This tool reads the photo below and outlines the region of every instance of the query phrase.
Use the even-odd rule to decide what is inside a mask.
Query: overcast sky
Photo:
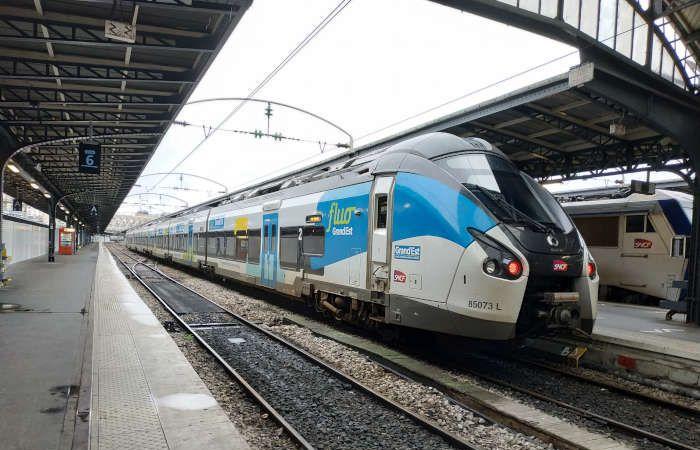
[[[322,116],[350,132],[359,145],[563,72],[580,61],[573,48],[537,35],[423,0],[354,0],[255,97],[290,104]],[[339,0],[255,0],[192,95],[190,101],[226,97],[245,97],[337,4]],[[214,179],[231,190],[301,162],[305,164],[339,150],[331,145],[325,146],[323,155],[319,144],[280,142],[219,130],[176,170]],[[239,103],[232,101],[218,101],[184,107],[178,119],[191,126],[172,125],[143,174],[168,172],[205,137],[203,127],[213,127]],[[182,183],[175,177],[169,177],[156,188],[151,187],[161,176],[143,177],[131,193],[148,191],[176,196],[184,201],[150,195],[127,197],[126,203],[193,204],[218,194],[218,185],[185,177],[182,186],[200,191],[174,190]],[[271,132],[316,141],[347,142],[347,137],[326,124],[299,113],[275,107],[270,123]],[[224,125],[223,129],[245,131],[268,130],[263,105],[249,103]],[[571,53],[572,55],[422,116],[375,134],[368,134],[400,120],[528,69]],[[133,213],[139,206],[122,206],[120,213]],[[153,206],[151,212],[178,209],[173,207]]]

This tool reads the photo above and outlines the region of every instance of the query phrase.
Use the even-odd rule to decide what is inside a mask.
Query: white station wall
[[[2,222],[2,237],[6,245],[7,253],[9,258],[8,262],[10,265],[24,260],[47,254],[48,250],[48,227],[17,222],[5,217]]]

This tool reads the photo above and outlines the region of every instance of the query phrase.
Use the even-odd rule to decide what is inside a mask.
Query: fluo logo
[[[353,215],[357,208],[354,206],[349,206],[344,208],[340,208],[337,202],[332,202],[328,214],[327,232],[335,235],[339,235],[343,236],[352,235],[353,231],[352,227],[347,226],[351,221]]]

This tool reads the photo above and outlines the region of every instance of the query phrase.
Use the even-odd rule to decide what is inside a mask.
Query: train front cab
[[[369,284],[373,297],[388,293],[386,319],[388,323],[471,337],[498,340],[510,339],[543,327],[577,328],[591,332],[596,314],[598,274],[594,262],[576,229],[554,199],[532,180],[518,173],[502,154],[482,140],[467,141],[450,135],[429,135],[404,142],[385,152],[373,170],[376,180],[372,194],[373,224],[371,229]],[[518,187],[529,191],[553,224],[551,230],[532,229],[531,224],[507,223],[503,214],[483,196],[473,195],[480,188],[465,189],[471,180],[459,179],[463,175],[435,162],[445,155],[462,155],[475,155],[483,162],[492,157],[502,162],[497,170],[507,171],[508,183],[519,181]],[[504,180],[484,180],[487,165],[474,170],[483,178],[477,183],[500,183],[489,187],[508,195]],[[384,230],[377,225],[384,204],[388,212]],[[492,272],[489,261],[495,261],[497,268]]]

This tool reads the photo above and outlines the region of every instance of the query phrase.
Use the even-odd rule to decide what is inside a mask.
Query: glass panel
[[[646,232],[649,233],[654,233],[655,231],[655,230],[648,215],[647,217],[646,222]]]
[[[632,6],[625,0],[618,3],[617,34],[615,47],[617,51],[629,58],[631,55],[633,32],[633,26],[634,12]]]
[[[564,4],[564,8],[563,17],[565,22],[571,25],[576,28],[578,28],[579,12],[579,6],[580,8],[579,0],[565,0]]]
[[[651,70],[656,73],[660,73],[661,65],[661,53],[662,47],[661,42],[655,34],[652,39],[652,51],[651,66]]]
[[[598,11],[598,0],[587,0],[582,2],[581,7],[581,31],[595,38],[597,35]]]
[[[634,61],[642,65],[646,65],[647,37],[648,39],[648,26],[640,14],[634,13],[634,30],[632,58]]]
[[[673,75],[674,65],[673,59],[670,53],[664,49],[662,53],[662,61],[661,74],[665,79],[671,80]]]
[[[684,80],[680,71],[677,67],[674,70],[674,83],[680,87],[685,87],[685,80]]]
[[[524,9],[531,12],[538,13],[539,13],[539,0],[520,0],[519,4],[520,8]]]
[[[248,263],[259,263],[260,257],[260,242],[261,240],[260,229],[249,229],[248,250]]]
[[[631,215],[626,217],[626,232],[629,233],[644,232],[645,215]]]
[[[545,16],[552,18],[556,17],[558,0],[541,0],[540,13]]]
[[[598,33],[598,40],[610,47],[614,47],[615,36],[616,8],[617,0],[601,0],[600,18]]]
[[[306,226],[303,230],[303,239],[302,243],[303,253],[307,255],[321,256],[324,254],[325,236],[325,228],[316,226]]]

